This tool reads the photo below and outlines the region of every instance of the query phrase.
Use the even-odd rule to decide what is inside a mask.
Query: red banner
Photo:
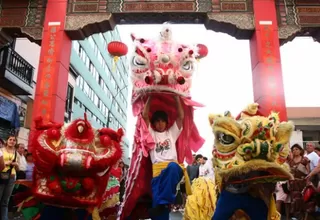
[[[277,81],[277,71],[275,49],[276,49],[274,43],[274,30],[272,24],[269,25],[263,24],[260,25],[261,35],[261,47],[262,61],[264,64],[263,77],[265,81],[264,83],[266,87],[265,89],[270,95],[270,99],[272,99],[267,102],[271,104],[271,108],[274,109],[277,107],[278,103],[277,104],[278,97],[279,95],[277,89],[278,91],[277,85],[280,85]]]
[[[40,84],[40,88],[41,100],[39,104],[39,108],[41,112],[41,115],[45,121],[49,121],[51,116],[52,110],[52,102],[53,88],[55,81],[55,77],[54,76],[56,68],[56,64],[57,38],[57,34],[60,29],[60,22],[53,22],[49,24],[49,37],[48,41],[42,41],[44,42],[48,42],[48,46],[45,55],[44,53],[44,58],[42,68],[42,76]]]

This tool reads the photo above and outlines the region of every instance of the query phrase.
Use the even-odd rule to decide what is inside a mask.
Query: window
[[[80,47],[80,46],[78,41],[72,41],[72,46],[76,53],[79,55]]]
[[[104,61],[102,56],[101,53],[98,53],[97,58],[98,60],[102,67]]]
[[[84,85],[84,79],[80,76],[78,76],[76,80],[76,85],[82,89],[83,89]]]
[[[85,52],[81,46],[79,46],[79,56],[84,63],[85,63],[85,56],[86,56]]]
[[[99,106],[99,102],[100,100],[96,94],[94,94],[94,104],[98,107]]]
[[[107,79],[111,79],[111,76],[110,71],[107,65],[105,65],[104,72],[105,70],[105,75],[109,78]]]
[[[91,35],[89,38],[88,36],[88,41],[90,45],[94,50],[95,47],[95,43]]]
[[[107,116],[109,112],[108,108],[104,105],[104,115]]]
[[[68,83],[67,94],[65,108],[65,122],[69,122],[71,120],[72,108],[73,104],[73,100],[74,88],[69,84]]]
[[[88,95],[90,95],[89,91],[90,93],[90,89],[87,83],[85,81],[84,83],[83,90],[85,94],[89,97],[91,97]]]

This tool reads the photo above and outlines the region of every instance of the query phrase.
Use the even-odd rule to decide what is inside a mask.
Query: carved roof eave
[[[219,13],[208,13],[207,15],[209,20],[213,20],[224,23],[228,23],[233,25],[237,27],[238,29],[247,30],[255,30],[254,17],[253,13],[227,13],[221,12]]]
[[[83,14],[67,15],[66,20],[65,26],[65,30],[70,37],[74,40],[82,40],[87,37],[91,36],[92,34],[99,33],[103,33],[107,31],[112,30],[115,26],[116,25],[113,18],[111,13],[99,13],[95,14]]]
[[[30,41],[35,43],[39,45],[41,45],[43,27],[39,26],[37,27],[1,27],[0,30],[8,39],[8,41],[10,41],[15,38],[20,37],[28,38]]]
[[[43,31],[43,27],[21,27],[20,29],[22,34],[26,36],[31,42],[34,42],[40,45],[41,45]]]
[[[278,32],[280,43],[281,46],[288,42],[292,41],[301,31],[301,27],[297,25],[285,25],[287,26],[282,26],[278,27]]]
[[[254,32],[255,27],[254,22],[254,17],[252,13],[229,13],[222,12],[218,13],[208,13],[207,16],[207,20],[205,24],[205,25],[207,29],[228,34],[236,38],[237,39],[250,39],[252,36]]]
[[[251,37],[246,38],[246,34],[244,37],[237,37],[236,31],[252,31],[252,34],[255,29],[254,16],[252,13],[209,13],[207,14],[209,22],[211,19],[223,25],[230,24],[238,30],[234,31],[225,28],[224,27],[222,31],[221,25],[206,25],[208,29],[210,29],[214,31],[221,32],[228,34],[237,38],[238,39],[250,39]],[[292,40],[301,33],[302,29],[299,25],[287,25],[278,27],[278,31],[280,43],[282,45]]]

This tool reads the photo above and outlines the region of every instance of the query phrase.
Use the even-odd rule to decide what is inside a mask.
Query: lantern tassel
[[[114,61],[113,64],[113,72],[117,71],[116,70],[116,65],[119,59],[119,56],[114,56],[113,61]]]

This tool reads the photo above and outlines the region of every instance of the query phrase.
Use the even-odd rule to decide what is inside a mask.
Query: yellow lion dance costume
[[[258,104],[255,103],[248,106],[240,115],[237,119],[233,118],[228,111],[223,115],[210,115],[209,119],[215,138],[213,156],[213,164],[215,171],[215,178],[214,182],[208,181],[202,178],[197,179],[192,185],[193,195],[188,196],[185,211],[184,220],[250,220],[280,220],[280,215],[276,210],[275,201],[273,195],[276,182],[292,179],[289,169],[285,162],[290,151],[289,142],[294,126],[291,122],[279,122],[278,113],[273,112],[267,117],[256,115],[258,110]],[[248,109],[250,110],[250,114],[246,113]]]

